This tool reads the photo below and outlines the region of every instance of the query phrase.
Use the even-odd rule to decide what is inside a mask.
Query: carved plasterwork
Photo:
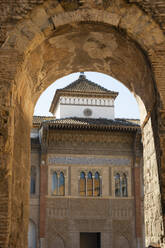
[[[128,178],[129,174],[128,169],[123,168],[125,169],[118,168],[120,169],[118,169],[114,168],[113,171],[113,176],[114,176],[118,173],[122,175],[124,173]]]
[[[59,176],[62,171],[65,177],[67,176],[67,170],[68,169],[59,167],[55,167],[50,169],[50,173],[52,176],[54,172],[56,172],[58,176]]]
[[[118,219],[124,219],[133,218],[134,214],[133,216],[133,209],[131,208],[126,208],[124,205],[123,207],[113,208],[115,209],[110,209],[110,216]]]
[[[60,218],[64,218],[68,216],[68,209],[62,207],[62,206],[59,208],[48,208],[47,211],[47,216],[51,218],[54,217]]]
[[[127,133],[127,135],[120,133],[119,134],[109,133],[110,134],[105,133],[100,135],[97,132],[92,134],[86,133],[85,134],[81,133],[70,132],[64,133],[64,130],[63,133],[61,133],[51,132],[49,136],[48,143],[50,145],[61,144],[65,144],[69,142],[74,143],[80,144],[85,143],[89,143],[89,144],[93,143],[102,144],[112,144],[117,143],[118,146],[125,144],[129,144],[134,141],[132,136],[131,138],[131,134]]]
[[[105,219],[108,218],[109,214],[109,200],[104,200],[100,198],[96,198],[90,197],[92,198],[76,198],[71,201],[70,202],[70,217],[76,219],[83,218],[81,219],[88,218],[101,218]]]
[[[132,239],[133,230],[133,226],[131,222],[127,220],[113,220],[113,229],[114,237],[118,238],[116,237],[119,235],[121,235],[125,237],[126,239],[127,237],[127,240],[131,241]]]
[[[50,218],[48,218],[46,234],[46,239],[47,247],[54,248],[52,247],[56,247],[65,248],[66,234],[67,226],[65,221],[60,221],[60,222]]]
[[[89,171],[90,172],[91,172],[93,176],[94,176],[97,171],[101,177],[102,175],[102,170],[103,169],[99,168],[94,167],[96,168],[85,167],[87,168],[81,167],[83,168],[79,168],[77,171],[78,175],[77,176],[78,179],[80,177],[80,173],[83,172],[87,175]]]
[[[104,231],[106,227],[106,219],[102,218],[104,219],[89,219],[86,218],[82,219],[78,219],[74,220],[74,224],[76,228],[79,232],[100,232],[100,230]]]

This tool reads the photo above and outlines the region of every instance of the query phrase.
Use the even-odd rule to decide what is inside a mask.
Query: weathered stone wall
[[[1,1],[0,16],[0,22],[2,23],[0,31],[1,31],[0,41],[1,39],[0,44],[2,44],[5,40],[7,35],[7,31],[11,30],[13,26],[21,20],[27,17],[30,11],[32,11],[35,7],[39,6],[45,2],[47,1],[45,0],[19,0],[13,1],[7,0],[2,2]],[[164,10],[165,5],[164,0],[156,1],[158,0],[149,0],[151,1],[143,0],[129,0],[130,5],[134,3],[138,4],[146,13],[153,17],[160,26],[164,29],[165,29],[165,25]],[[113,5],[113,1],[94,1],[96,0],[90,1],[72,0],[68,2],[68,1],[64,0],[60,1],[56,0],[51,2],[51,9],[47,7],[48,11],[53,12],[54,10],[57,6],[60,11],[70,11],[75,10],[82,6],[88,2],[95,7],[107,9],[109,7]],[[47,3],[44,5],[47,6]]]
[[[146,245],[148,245],[153,242],[154,243],[160,243],[163,241],[162,238],[164,234],[163,219],[162,214],[161,201],[160,186],[159,181],[158,166],[155,147],[153,134],[151,126],[151,122],[150,118],[148,122],[145,126],[143,132],[143,137],[144,159],[144,207],[145,229]]]

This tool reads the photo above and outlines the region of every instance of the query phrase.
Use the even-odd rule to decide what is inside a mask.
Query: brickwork
[[[145,232],[146,238],[146,244],[148,245],[152,242],[156,243],[161,242],[164,231],[163,226],[163,220],[161,206],[161,200],[160,189],[158,173],[158,169],[156,157],[156,153],[155,146],[153,140],[153,135],[151,129],[151,121],[149,120],[145,127],[145,131],[143,135],[144,157],[144,209],[146,228]],[[157,209],[156,206],[160,206]]]
[[[144,0],[129,0],[130,3],[136,2],[135,3],[139,4],[140,8],[141,6],[143,10],[151,16],[155,17],[154,18],[160,25],[163,29],[164,31],[165,29],[165,22],[164,11],[165,5],[164,0],[158,0],[160,1],[154,0],[150,1]]]

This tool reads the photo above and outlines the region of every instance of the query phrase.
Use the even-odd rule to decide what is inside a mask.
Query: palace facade
[[[88,80],[82,72],[78,79],[67,87],[57,90],[49,110],[53,113],[53,117],[44,117],[34,116],[33,121],[33,127],[31,133],[31,177],[30,200],[30,209],[29,232],[28,236],[29,248],[115,248],[137,248],[144,247],[143,194],[143,182],[142,171],[143,161],[140,126],[137,120],[115,119],[114,108],[114,101],[119,93],[110,91]]]

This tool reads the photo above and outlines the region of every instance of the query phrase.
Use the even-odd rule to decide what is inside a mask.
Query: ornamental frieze
[[[68,216],[68,209],[64,208],[48,208],[47,211],[47,216],[52,217],[54,216],[59,217],[64,217]]]
[[[120,218],[125,218],[123,219],[133,217],[133,209],[131,208],[126,208],[122,207],[124,208],[111,208],[110,211],[110,215],[111,217]]]
[[[131,159],[127,158],[104,158],[86,157],[82,157],[64,156],[53,156],[49,157],[48,158],[48,164],[61,164],[72,165],[76,164],[81,165],[107,165],[124,166],[130,166],[131,164]]]
[[[48,140],[48,144],[50,145],[54,145],[58,143],[63,144],[70,143],[71,141],[72,145],[74,143],[81,144],[85,143],[92,144],[112,144],[117,143],[118,145],[123,144],[130,144],[133,142],[133,138],[129,134],[121,135],[123,134],[117,135],[111,134],[99,135],[98,133],[87,135],[89,134],[77,134],[74,132],[72,133],[68,133],[64,134],[60,133],[50,133]]]

